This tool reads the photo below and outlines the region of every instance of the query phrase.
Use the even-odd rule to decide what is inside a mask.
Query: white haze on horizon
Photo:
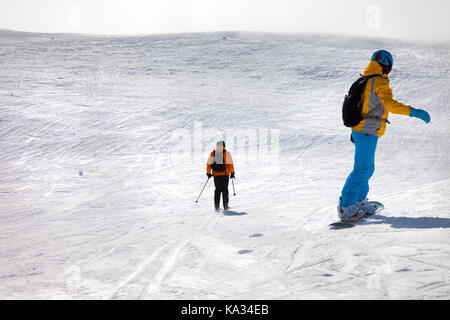
[[[250,0],[244,1],[232,0],[222,1],[200,0],[177,0],[155,1],[136,0],[118,1],[96,0],[0,0],[0,28],[36,32],[60,32],[106,34],[145,34],[237,30],[248,31],[302,33],[316,33],[391,38],[425,41],[441,41],[450,40],[450,21],[448,17],[450,10],[450,1],[442,0],[398,0],[394,1],[380,0],[375,2],[367,0],[346,0],[340,1],[326,0],[306,1],[284,0]]]

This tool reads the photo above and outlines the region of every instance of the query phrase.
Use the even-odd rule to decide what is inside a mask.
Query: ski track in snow
[[[2,171],[0,182],[0,298],[5,299],[331,299],[448,299],[450,295],[449,275],[450,177],[449,43],[432,46],[390,41],[303,35],[284,35],[234,32],[122,37],[30,34],[0,30],[0,109],[0,163]],[[353,147],[349,140],[349,131],[341,125],[340,106],[348,87],[367,64],[372,51],[381,47],[393,51],[396,62],[390,80],[397,100],[430,111],[432,122],[427,126],[419,120],[392,114],[385,136],[379,141],[369,197],[382,202],[386,209],[354,228],[329,231],[328,224],[337,220],[336,207],[338,196],[352,165]],[[261,148],[264,130],[279,130],[279,155],[260,154],[260,163],[248,162],[246,145],[230,145],[236,168],[236,197],[230,189],[231,212],[216,214],[213,210],[213,181],[209,182],[198,204],[193,203],[205,181],[205,161],[215,142],[224,132],[243,132],[248,129],[256,131]],[[194,145],[195,125],[203,129],[202,145]],[[188,158],[182,156],[192,148],[201,151]],[[279,159],[279,168],[268,165]]]

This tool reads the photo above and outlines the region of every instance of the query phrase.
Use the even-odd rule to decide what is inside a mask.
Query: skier
[[[374,164],[375,154],[378,138],[385,134],[386,123],[389,123],[388,118],[389,112],[402,115],[408,115],[412,117],[416,117],[427,123],[430,123],[430,116],[426,111],[408,106],[394,100],[392,92],[389,86],[389,80],[388,75],[392,68],[393,64],[393,57],[388,51],[382,50],[374,52],[368,65],[364,71],[364,76],[377,75],[368,80],[363,92],[362,101],[362,107],[361,116],[364,118],[356,126],[352,127],[351,140],[355,146],[355,151],[353,171],[348,177],[342,190],[337,208],[339,217],[343,221],[357,222],[367,214],[375,213],[376,207],[369,203],[366,197],[369,191],[369,180],[374,171]]]
[[[230,209],[228,205],[229,199],[228,186],[230,176],[233,180],[235,178],[235,174],[232,157],[229,151],[225,150],[225,142],[221,140],[216,142],[216,149],[212,151],[207,161],[206,172],[208,178],[214,177],[215,191],[214,198],[215,210],[219,212],[220,197],[222,193],[223,204],[224,210]]]

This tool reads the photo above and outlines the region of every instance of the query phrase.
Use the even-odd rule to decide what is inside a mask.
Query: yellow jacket
[[[373,135],[380,137],[385,133],[387,119],[388,119],[389,112],[396,114],[409,115],[412,108],[394,100],[392,92],[389,86],[389,80],[387,76],[382,73],[381,66],[375,61],[370,61],[370,62],[364,71],[364,76],[376,74],[382,75],[382,77],[377,76],[369,79],[365,88],[363,96],[363,104],[361,113],[364,119],[356,126],[351,129],[356,131]]]

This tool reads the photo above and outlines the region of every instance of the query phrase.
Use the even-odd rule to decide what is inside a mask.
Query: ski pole
[[[196,201],[194,202],[197,203],[202,193],[208,182],[210,178],[211,177],[208,177],[206,182],[199,195]]]
[[[234,184],[234,178],[230,179],[232,180],[232,183],[234,196],[236,196]]]

